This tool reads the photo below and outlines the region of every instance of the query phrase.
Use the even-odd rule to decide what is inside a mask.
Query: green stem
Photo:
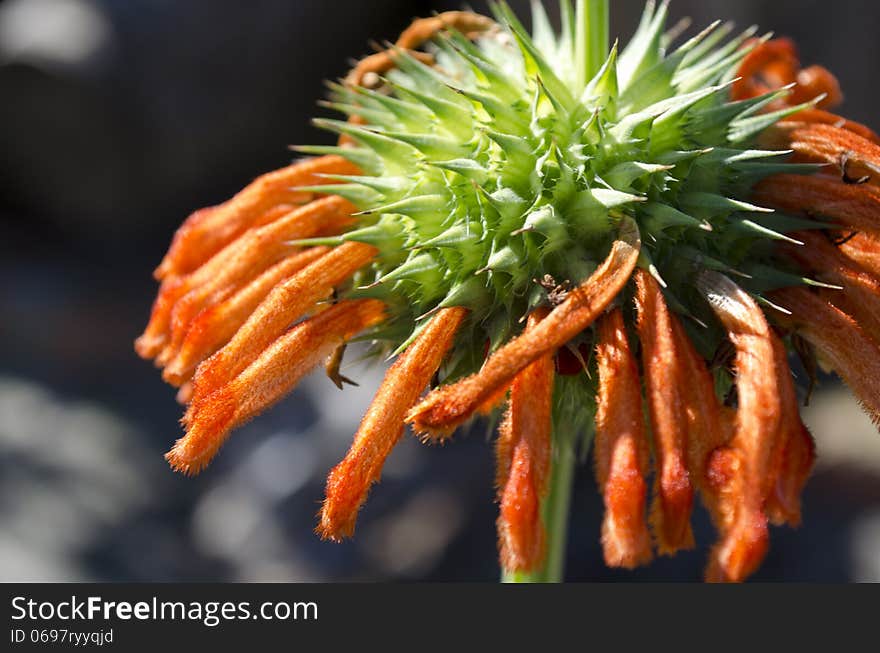
[[[576,25],[576,39],[575,43],[577,68],[577,81],[579,91],[586,87],[599,70],[608,57],[610,32],[609,0],[577,0],[575,21]]]
[[[563,581],[568,531],[569,510],[577,459],[572,442],[563,439],[553,458],[550,483],[550,491],[542,508],[546,533],[546,559],[542,569],[530,573],[502,571],[502,583],[557,583]]]

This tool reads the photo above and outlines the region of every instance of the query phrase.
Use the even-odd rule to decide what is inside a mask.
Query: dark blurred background
[[[461,7],[458,1],[148,0],[7,0],[0,4],[0,506],[0,580],[229,580],[256,581],[417,579],[496,580],[492,448],[480,426],[447,447],[423,448],[410,438],[395,452],[361,517],[355,542],[338,545],[320,542],[311,532],[326,473],[344,453],[382,370],[349,369],[362,386],[341,393],[319,374],[308,380],[293,397],[235,434],[211,468],[194,480],[172,474],[161,457],[179,433],[180,409],[152,366],[136,358],[131,343],[145,324],[155,289],[151,275],[178,224],[192,209],[224,201],[256,175],[289,162],[288,144],[328,141],[308,124],[324,91],[322,80],[344,75],[352,58],[369,52],[368,40],[392,39],[414,16]],[[880,581],[880,437],[841,387],[827,382],[805,414],[818,439],[821,462],[805,496],[805,527],[773,531],[772,550],[757,579],[797,581]],[[847,96],[845,115],[880,127],[877,75],[880,64],[880,3],[868,1],[673,0],[672,17],[692,16],[698,28],[719,17],[734,19],[741,28],[755,23],[798,40],[805,63],[822,62],[839,76]],[[699,580],[712,534],[703,514],[696,516],[699,550],[632,573],[605,570],[598,543],[601,503],[589,464],[577,476],[568,569],[569,580]],[[643,0],[614,0],[614,32],[626,38],[635,26]],[[524,16],[527,1],[510,2]]]

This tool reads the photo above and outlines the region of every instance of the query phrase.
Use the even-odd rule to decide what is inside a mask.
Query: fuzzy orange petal
[[[349,242],[336,248],[273,289],[226,345],[198,367],[194,380],[193,406],[235,377],[256,358],[293,323],[315,308],[317,303],[330,295],[334,287],[348,279],[375,256],[377,249],[363,243]]]
[[[599,382],[594,445],[594,455],[597,480],[604,499],[605,508],[601,540],[606,564],[613,567],[635,568],[652,560],[651,539],[647,525],[646,500],[649,457],[637,363],[630,349],[621,309],[615,309],[598,320],[596,350]]]
[[[865,125],[845,118],[836,114],[820,109],[804,109],[795,114],[788,120],[785,123],[793,122],[823,124],[846,130],[852,132],[865,139],[876,144],[880,144],[880,136],[874,131]]]
[[[175,356],[193,320],[203,309],[214,305],[251,281],[283,257],[296,249],[288,241],[313,237],[320,233],[337,233],[351,225],[354,220],[351,216],[357,209],[350,203],[337,195],[317,200],[289,213],[262,227],[248,231],[187,278],[187,285],[192,289],[177,301],[171,315],[171,337],[170,346]]]
[[[798,162],[828,163],[835,166],[850,177],[854,178],[867,177],[871,185],[880,185],[880,144],[862,136],[852,130],[829,124],[797,122],[796,120],[781,122],[767,129],[760,138],[760,146],[794,150],[795,154],[792,160]],[[841,169],[841,162],[846,160],[846,170]]]
[[[840,251],[849,259],[855,262],[863,269],[870,273],[876,278],[880,279],[880,237],[865,233],[859,233],[847,238],[839,246]]]
[[[845,226],[880,235],[880,190],[867,185],[848,185],[838,179],[822,175],[805,176],[795,175],[775,175],[764,180],[757,184],[752,195],[753,200],[761,205],[794,214],[801,214],[821,219],[829,218]]]
[[[539,568],[544,558],[545,531],[540,512],[542,500],[546,497],[550,467],[552,416],[552,402],[555,368],[552,354],[548,354],[532,363],[516,376],[511,386],[509,407],[501,425],[497,450],[500,513],[497,521],[499,550],[502,567],[510,572],[532,572]],[[547,314],[546,309],[538,309],[530,317],[527,329],[533,329]]]
[[[880,425],[880,346],[854,319],[819,296],[803,288],[790,288],[773,292],[773,300],[791,312],[791,316],[778,318],[792,328],[815,348],[823,361],[838,373],[849,386],[875,424]]]
[[[197,311],[212,301],[217,301],[229,286],[258,273],[275,263],[283,253],[295,249],[285,244],[285,239],[308,237],[323,229],[337,230],[352,222],[351,213],[355,208],[340,197],[330,197],[314,202],[294,212],[263,229],[255,229],[225,247],[199,268],[186,276],[170,276],[163,281],[148,324],[143,335],[136,342],[136,349],[141,356],[151,358],[167,347],[163,357],[167,364],[175,354],[180,341],[172,344],[172,329],[175,325],[179,341],[185,335],[185,330]]]
[[[851,262],[824,235],[814,232],[798,232],[792,236],[805,244],[804,248],[787,244],[782,248],[786,254],[808,270],[813,272],[822,281],[841,286],[843,290],[823,290],[822,295],[845,312],[854,317],[865,332],[880,337],[880,281]]]
[[[322,538],[338,541],[353,534],[358,511],[366,499],[371,485],[379,479],[384,462],[404,432],[404,416],[431,380],[453,343],[454,338],[468,311],[463,308],[450,308],[439,311],[388,371],[354,438],[353,444],[345,457],[328,475],[326,494],[317,530]]]
[[[554,351],[585,329],[600,315],[626,284],[632,273],[639,255],[640,240],[634,223],[628,223],[621,232],[620,238],[616,240],[609,255],[597,271],[578,288],[570,292],[564,302],[555,308],[536,328],[513,339],[490,356],[478,373],[456,383],[431,392],[407,417],[417,432],[442,439],[472,416],[479,406],[509,383],[517,373],[539,358]]]
[[[306,160],[266,174],[258,178],[229,201],[207,211],[203,210],[195,213],[178,229],[168,252],[156,271],[156,277],[161,280],[171,275],[188,274],[200,266],[243,232],[259,223],[260,218],[278,204],[300,204],[311,200],[312,195],[295,190],[296,186],[305,186],[323,183],[320,174],[358,174],[358,169],[344,158],[337,156],[326,156]]]
[[[655,497],[651,511],[651,519],[660,554],[671,555],[679,550],[693,547],[694,542],[689,520],[693,501],[693,487],[687,467],[687,425],[682,394],[682,387],[688,380],[684,377],[681,358],[673,332],[672,323],[675,319],[668,310],[659,285],[649,273],[641,269],[636,272],[637,289],[638,329],[641,344],[648,410],[650,415],[657,469],[655,480]]]
[[[805,433],[810,437],[800,418],[797,396],[785,346],[779,337],[773,336],[773,343],[776,362],[776,375],[780,398],[781,412],[776,448],[772,455],[771,466],[767,481],[765,511],[771,522],[776,525],[786,524],[797,527],[801,522],[800,495],[812,468],[813,459],[812,448],[805,450]]]
[[[176,386],[190,379],[198,364],[228,342],[275,286],[327,253],[329,249],[325,247],[314,247],[292,255],[281,261],[225,300],[200,312],[192,322],[176,356],[163,371],[163,378]]]
[[[732,487],[722,495],[736,503],[725,511],[730,517],[729,523],[722,525],[722,539],[713,550],[708,575],[709,580],[742,581],[755,571],[765,555],[768,547],[767,519],[763,507],[767,484],[778,439],[781,411],[772,334],[761,309],[751,297],[726,277],[715,272],[703,271],[698,278],[698,287],[710,304],[736,350],[735,365],[738,401],[734,435],[729,447],[733,455]]]
[[[469,11],[448,11],[429,18],[419,19],[413,22],[399,37],[396,45],[401,48],[414,49],[419,47],[443,30],[453,29],[464,34],[475,34],[486,31],[496,26],[496,23],[487,17]]]
[[[385,305],[377,300],[354,300],[341,302],[312,318],[298,325],[277,340],[235,378],[202,401],[192,413],[187,434],[179,440],[165,457],[175,470],[188,474],[198,473],[207,465],[225,441],[230,431],[266,409],[287,395],[299,381],[344,341],[385,319]]]

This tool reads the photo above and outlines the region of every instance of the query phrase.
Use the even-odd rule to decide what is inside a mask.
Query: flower
[[[708,580],[741,581],[755,571],[769,547],[768,525],[800,523],[800,495],[815,459],[813,438],[801,421],[788,355],[793,350],[813,372],[819,363],[841,375],[876,422],[880,419],[880,140],[871,130],[827,111],[843,97],[834,76],[822,67],[802,69],[791,41],[743,34],[726,41],[730,28],[717,23],[675,48],[665,26],[667,7],[649,2],[631,43],[609,48],[607,0],[563,5],[563,30],[557,35],[537,2],[530,37],[504,3],[495,6],[495,19],[456,11],[415,22],[394,45],[360,62],[326,105],[349,116],[348,121],[315,120],[340,136],[340,145],[298,148],[313,157],[261,177],[225,204],[195,212],[181,227],[156,274],[161,286],[148,327],[135,345],[140,355],[157,360],[187,406],[184,435],[166,456],[173,468],[191,475],[207,465],[231,431],[288,394],[302,377],[325,360],[328,376],[341,388],[344,345],[355,337],[371,342],[375,353],[396,356],[344,459],[330,472],[317,533],[334,541],[353,535],[357,513],[408,422],[427,443],[443,441],[475,415],[502,414],[497,443],[498,528],[501,563],[509,577],[557,579],[575,450],[591,444],[606,511],[600,533],[606,564],[630,568],[695,545],[689,518],[699,495],[720,534],[707,566]]]

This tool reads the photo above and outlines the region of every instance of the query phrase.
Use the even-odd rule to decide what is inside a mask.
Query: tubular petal
[[[731,95],[733,100],[741,100],[758,96],[794,83],[797,83],[785,99],[774,104],[785,104],[793,106],[814,100],[820,96],[825,95],[819,102],[818,106],[825,108],[833,107],[843,102],[843,95],[838,81],[835,76],[822,66],[811,66],[802,70],[796,47],[790,38],[779,38],[761,43],[755,39],[745,45],[756,46],[746,55],[737,72],[738,79],[732,84]]]
[[[164,370],[163,379],[174,385],[178,385],[188,380],[198,364],[228,342],[275,286],[327,253],[329,249],[325,247],[315,247],[292,255],[278,263],[224,301],[201,311],[193,321],[175,358]]]
[[[792,116],[792,120],[781,124],[786,124],[792,121],[803,123],[825,124],[852,132],[863,138],[876,144],[880,144],[880,136],[874,131],[865,125],[845,118],[833,113],[819,109],[805,109]]]
[[[840,251],[850,259],[854,261],[865,270],[872,274],[876,278],[880,278],[880,238],[866,233],[853,234],[851,238],[847,237],[839,246]]]
[[[854,229],[880,234],[880,191],[867,185],[846,185],[838,179],[820,175],[807,176],[791,175],[774,175],[757,184],[752,195],[753,200],[759,204],[787,212],[817,217],[827,217]]]
[[[776,366],[777,385],[780,397],[781,416],[775,450],[772,455],[770,472],[767,479],[765,511],[771,522],[776,525],[786,524],[797,527],[801,522],[800,494],[812,468],[813,456],[804,447],[804,433],[808,433],[800,418],[797,397],[785,347],[780,338],[774,335],[773,343]]]
[[[416,19],[399,37],[394,47],[411,50],[409,54],[430,65],[435,62],[430,54],[414,51],[426,42],[445,29],[453,29],[468,35],[473,35],[487,30],[494,26],[494,22],[486,17],[471,12],[461,11],[448,11],[429,18]],[[393,49],[388,49],[369,56],[359,61],[346,78],[346,84],[353,86],[370,86],[365,77],[370,74],[382,75],[395,67]],[[340,142],[349,142],[351,138],[343,137]]]
[[[213,209],[198,211],[186,220],[176,233],[169,251],[155,272],[157,279],[163,279],[171,275],[181,275],[190,273],[242,233],[278,204],[299,204],[309,201],[313,196],[309,193],[297,192],[294,187],[321,184],[320,174],[359,174],[358,169],[344,158],[337,156],[325,156],[306,160],[266,174],[258,178],[229,201]]]
[[[153,304],[149,321],[144,333],[135,340],[135,352],[144,359],[152,359],[159,355],[168,344],[169,336],[170,317],[175,303],[180,296],[185,292],[184,284],[185,278],[170,276],[162,280],[157,296]]]
[[[467,313],[467,309],[456,307],[439,311],[411,345],[395,362],[389,370],[362,422],[347,455],[330,473],[327,480],[326,495],[317,529],[322,538],[338,541],[353,534],[358,511],[365,500],[371,485],[378,480],[386,458],[403,434],[405,412],[413,405],[438,369]]]
[[[356,242],[350,242],[337,247],[273,289],[226,345],[198,367],[194,379],[193,406],[236,376],[292,324],[314,308],[318,302],[330,295],[333,287],[345,281],[375,256],[376,250],[371,246]]]
[[[786,86],[795,81],[800,65],[796,49],[793,42],[785,37],[761,43],[754,39],[744,45],[752,48],[742,61],[737,72],[738,79],[731,86],[731,98],[736,101],[755,97],[774,89]]]
[[[836,371],[849,386],[875,424],[880,425],[880,347],[872,337],[865,332],[853,318],[813,293],[803,288],[787,288],[773,293],[773,300],[790,311],[792,315],[779,320],[796,329],[797,333],[814,346],[823,361]]]
[[[822,66],[814,65],[798,71],[796,78],[797,84],[788,100],[792,106],[812,101],[820,96],[826,96],[816,105],[823,109],[835,107],[841,104],[844,98],[840,85],[837,79],[832,73]]]
[[[681,360],[681,370],[687,382],[682,384],[681,393],[687,425],[687,451],[688,469],[692,471],[692,482],[702,489],[705,485],[705,478],[709,455],[718,447],[728,443],[729,435],[722,425],[721,408],[715,389],[714,381],[705,361],[695,348],[679,320],[672,320],[672,329],[677,351]]]
[[[688,382],[683,384],[681,391],[687,428],[687,465],[693,485],[699,490],[702,501],[711,516],[713,523],[720,532],[724,532],[729,520],[731,500],[725,498],[721,488],[710,477],[710,462],[715,451],[728,445],[733,435],[733,419],[727,419],[716,394],[714,381],[705,361],[696,350],[680,322],[676,320],[672,325],[677,347],[680,354],[683,373]]]
[[[396,44],[399,48],[414,49],[419,47],[443,30],[453,29],[466,35],[484,32],[495,26],[495,22],[484,16],[469,11],[447,11],[433,17],[416,20],[401,34]]]
[[[782,249],[792,258],[807,269],[815,272],[820,280],[841,286],[843,290],[823,290],[822,294],[835,305],[855,319],[867,334],[874,334],[875,339],[880,336],[880,281],[851,262],[823,236],[814,232],[798,232],[794,237],[804,243],[805,247],[784,244]]]
[[[616,240],[609,255],[599,269],[582,285],[569,293],[564,302],[558,306],[534,329],[510,341],[489,357],[478,373],[451,385],[433,391],[407,415],[407,421],[413,424],[416,431],[432,437],[444,437],[469,418],[483,402],[512,380],[517,373],[535,360],[557,349],[586,328],[600,315],[626,284],[636,264],[641,244],[635,224],[630,222],[621,231],[620,239]]]
[[[687,425],[682,394],[683,385],[688,382],[683,373],[681,357],[673,332],[672,322],[676,319],[669,312],[658,284],[650,274],[641,269],[636,272],[637,292],[638,328],[641,345],[648,410],[650,415],[657,469],[655,477],[655,497],[651,511],[651,519],[660,554],[671,555],[682,549],[691,548],[694,542],[689,520],[693,499],[693,486],[688,472],[687,459]]]
[[[729,480],[730,486],[721,493],[722,501],[735,501],[735,505],[721,509],[731,517],[722,527],[722,539],[713,550],[709,571],[710,579],[740,582],[753,573],[764,557],[768,546],[767,519],[763,512],[768,477],[778,437],[781,412],[772,335],[761,309],[752,298],[726,277],[716,272],[702,271],[697,280],[698,289],[706,297],[736,350],[735,365],[738,401],[734,435],[729,448],[735,462],[726,461],[725,466],[733,472]]]
[[[774,524],[786,523],[793,527],[799,526],[801,521],[801,495],[814,466],[816,458],[815,443],[807,427],[801,423],[799,429],[793,433],[787,441],[782,457],[782,463],[773,493],[769,496],[767,508],[768,515]]]
[[[543,563],[545,534],[540,512],[542,500],[546,497],[550,467],[553,389],[555,372],[552,353],[533,362],[516,376],[511,386],[509,407],[500,428],[497,452],[500,513],[497,522],[500,558],[503,568],[511,572],[532,572]],[[547,314],[546,309],[537,309],[529,318],[528,330],[534,328]]]
[[[176,302],[171,315],[171,347],[176,355],[192,321],[201,310],[211,306],[224,299],[232,292],[247,284],[286,254],[296,249],[286,241],[312,237],[320,232],[337,233],[352,223],[351,214],[357,209],[351,204],[339,196],[331,196],[310,203],[265,226],[248,231],[187,278],[186,285],[190,290]]]
[[[385,318],[385,304],[376,300],[354,300],[341,302],[311,319],[301,323],[277,340],[240,374],[229,383],[202,401],[192,414],[186,435],[178,441],[165,457],[175,470],[188,474],[198,473],[207,465],[222,445],[231,430],[255,416],[287,395],[303,377],[315,367],[341,343]]]
[[[294,249],[284,243],[284,239],[310,237],[322,229],[339,229],[351,221],[352,206],[342,198],[330,197],[314,202],[263,228],[254,230],[225,247],[191,274],[182,277],[172,276],[163,281],[147,327],[136,343],[137,352],[144,357],[153,357],[170,344],[172,349],[164,355],[166,363],[175,355],[189,322],[195,315],[195,311],[206,304],[219,299],[226,287],[253,276],[276,262],[283,253]],[[170,339],[172,327],[176,327],[178,341],[174,342]]]
[[[804,162],[827,163],[841,168],[841,161],[846,161],[846,170],[840,170],[854,178],[867,177],[871,185],[880,185],[880,145],[848,129],[822,123],[782,122],[767,129],[760,138],[760,146],[794,150],[796,156],[792,160]]]
[[[356,170],[341,157],[329,156],[307,160],[266,174],[258,178],[233,198],[223,204],[194,212],[181,226],[176,233],[168,252],[154,274],[160,280],[172,275],[185,275],[195,270],[236,237],[251,227],[268,223],[280,215],[281,207],[286,207],[288,211],[311,200],[313,194],[295,191],[293,187],[318,183],[321,173],[355,174]]]
[[[645,431],[637,363],[630,349],[622,314],[619,308],[600,318],[597,325],[597,344],[596,349],[599,381],[594,448],[594,455],[597,480],[604,499],[605,509],[601,540],[606,564],[613,567],[633,568],[649,562],[653,557],[646,516],[646,479],[649,464],[648,443]]]

